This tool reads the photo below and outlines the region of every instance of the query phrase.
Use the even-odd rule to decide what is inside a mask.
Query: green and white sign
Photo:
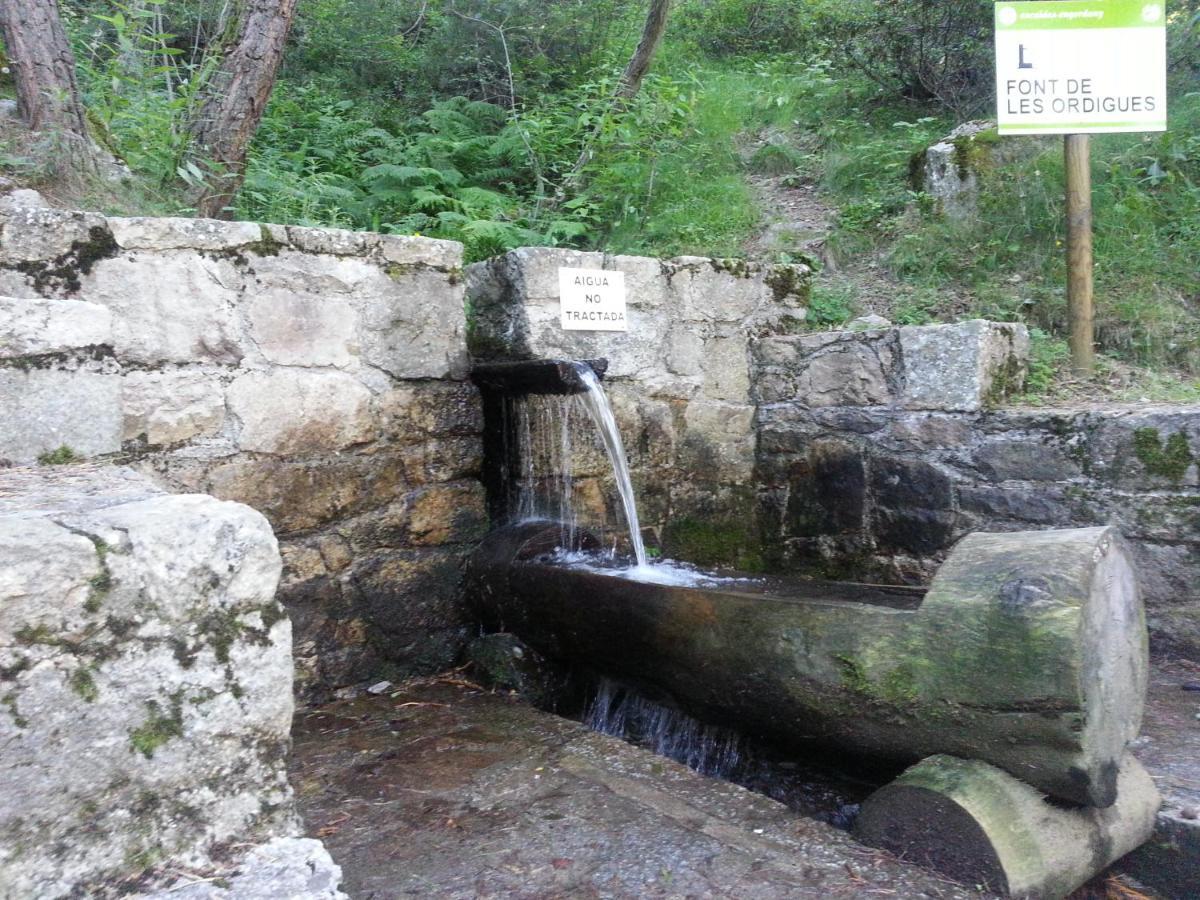
[[[1166,129],[1166,5],[1162,0],[1052,0],[1048,2],[996,2],[995,25],[998,130],[1000,134],[1050,134],[1161,131]]]

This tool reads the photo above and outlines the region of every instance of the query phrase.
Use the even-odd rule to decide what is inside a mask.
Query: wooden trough
[[[736,582],[713,588],[663,586],[550,563],[544,556],[560,535],[558,524],[541,522],[506,527],[492,532],[471,561],[468,592],[487,628],[512,632],[540,653],[619,679],[704,719],[791,745],[818,742],[890,762],[911,763],[938,754],[988,762],[1056,799],[1102,808],[1116,802],[1118,777],[1128,744],[1140,727],[1148,665],[1143,608],[1123,541],[1113,528],[970,535],[957,544],[927,591],[804,580]]]

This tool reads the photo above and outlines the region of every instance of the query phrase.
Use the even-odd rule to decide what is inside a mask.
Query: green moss
[[[710,260],[713,269],[717,272],[730,274],[738,278],[750,278],[753,273],[747,260],[739,258],[714,258]]]
[[[79,668],[71,675],[69,682],[71,689],[76,693],[86,702],[91,703],[97,699],[99,692],[91,672],[85,668]]]
[[[17,630],[14,635],[18,643],[27,646],[40,645],[56,647],[67,646],[67,642],[57,636],[51,628],[45,625],[30,626],[26,625]]]
[[[766,276],[765,281],[768,287],[772,290],[774,298],[778,303],[789,297],[799,297],[807,306],[811,293],[811,282],[808,276],[794,266],[783,265],[772,267]]]
[[[89,594],[84,606],[85,610],[90,613],[95,613],[99,611],[113,586],[113,578],[107,560],[110,549],[102,539],[88,534],[96,550],[98,561],[101,571],[89,579]]]
[[[852,657],[845,655],[839,655],[835,658],[840,668],[843,686],[849,690],[859,694],[869,695],[871,691],[871,685],[860,663]]]
[[[148,759],[153,757],[154,751],[173,738],[181,737],[183,733],[182,708],[183,691],[171,695],[169,709],[164,710],[157,702],[152,700],[147,702],[148,718],[142,725],[130,731],[130,747]]]
[[[1135,430],[1133,438],[1135,455],[1149,474],[1167,478],[1176,483],[1180,482],[1195,459],[1184,434],[1180,432],[1171,435],[1164,444],[1157,429],[1150,427]]]
[[[29,725],[28,720],[20,714],[15,693],[9,692],[0,698],[0,705],[4,706],[8,711],[17,727],[21,729],[26,729]]]
[[[993,164],[991,148],[999,139],[998,131],[993,129],[963,136],[954,139],[954,157],[956,169],[960,179],[965,181],[972,172],[979,174],[989,169]]]
[[[62,465],[70,464],[79,461],[81,457],[78,456],[72,448],[66,445],[62,445],[54,450],[41,453],[37,458],[38,463],[43,466]]]
[[[663,534],[664,550],[668,556],[678,557],[701,566],[734,566],[743,571],[761,571],[765,568],[759,541],[753,528],[743,521],[733,520],[718,521],[688,517],[681,517],[666,523]]]

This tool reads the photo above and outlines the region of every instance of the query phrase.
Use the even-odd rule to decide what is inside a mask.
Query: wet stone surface
[[[1200,691],[1185,689],[1200,686],[1200,664],[1177,660],[1152,669],[1142,734],[1134,743],[1134,752],[1153,777],[1163,799],[1154,836],[1148,843],[1119,862],[1115,868],[1131,874],[1166,898],[1195,898],[1200,880]]]
[[[310,836],[320,836],[345,874],[343,889],[356,900],[403,896],[539,898],[742,897],[769,898],[894,896],[910,898],[967,898],[981,895],[854,842],[848,835],[735,785],[705,778],[678,764],[498,694],[490,694],[460,682],[436,681],[406,686],[393,695],[342,702],[298,715],[291,773]]]

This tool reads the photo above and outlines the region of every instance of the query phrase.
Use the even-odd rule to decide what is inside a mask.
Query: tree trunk
[[[0,28],[15,79],[19,115],[30,130],[55,134],[62,139],[65,153],[75,162],[91,162],[91,148],[85,111],[81,101],[76,77],[75,60],[60,17],[57,0],[0,0]]]
[[[888,850],[904,859],[990,892],[1021,898],[1063,898],[1152,836],[1161,799],[1153,780],[1132,755],[1125,755],[1116,775],[1117,801],[1113,806],[1068,808],[1050,803],[1035,789],[987,763],[941,755],[925,759],[867,798],[854,825],[854,834],[861,842]]]
[[[1114,528],[969,535],[954,548],[927,591],[805,580],[757,579],[712,587],[671,587],[545,562],[536,556],[559,541],[560,524],[535,523],[496,530],[485,540],[470,564],[467,593],[487,628],[510,631],[547,658],[611,676],[702,719],[797,747],[825,744],[881,761],[905,763],[938,753],[983,760],[1056,797],[1101,808],[1116,801],[1116,773],[1141,720],[1148,669],[1145,622],[1137,584],[1123,543]]]
[[[665,33],[670,7],[670,0],[652,0],[638,46],[626,67],[614,96],[614,107],[619,108],[636,96],[653,60],[656,51]],[[581,154],[568,177],[568,181],[576,179],[592,158],[595,135],[594,131],[589,137]]]
[[[229,218],[229,208],[243,179],[248,147],[260,122],[274,85],[296,9],[296,0],[248,0],[237,27],[236,35],[209,87],[193,126],[193,156],[207,175],[207,183],[198,201],[198,213],[204,217]]]
[[[617,96],[623,99],[630,99],[636,95],[665,33],[670,7],[670,0],[652,0],[640,41],[622,76]]]

